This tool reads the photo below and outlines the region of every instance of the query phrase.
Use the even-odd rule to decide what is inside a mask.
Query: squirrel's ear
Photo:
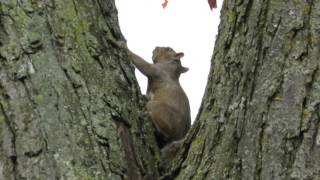
[[[183,67],[181,67],[181,73],[185,73],[185,72],[189,71],[189,68]]]

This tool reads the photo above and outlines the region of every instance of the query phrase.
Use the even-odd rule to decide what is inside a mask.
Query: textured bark
[[[84,180],[95,179],[149,179],[153,177],[157,179],[159,175],[157,168],[159,154],[155,144],[151,126],[142,109],[144,102],[141,96],[133,71],[133,66],[129,64],[124,53],[107,43],[106,38],[123,39],[118,25],[117,14],[114,1],[108,0],[79,1],[69,0],[45,0],[41,1],[25,0],[0,0],[0,127],[0,180],[20,179],[68,179],[73,180],[80,179]]]
[[[153,129],[143,109],[145,102],[139,91],[133,72],[133,68],[124,53],[108,44],[107,38],[119,40],[123,38],[119,29],[116,11],[113,0],[74,1],[56,0],[35,1],[31,0],[1,0],[0,8],[0,179],[81,179],[85,180],[94,179],[158,179],[161,175],[159,165],[159,155],[153,135]],[[318,179],[320,175],[320,24],[320,0],[237,0],[225,0],[208,83],[198,117],[177,157],[170,168],[161,170],[168,171],[161,179],[286,179]]]
[[[320,179],[320,135],[319,131],[320,115],[320,0],[293,1],[285,0],[225,0],[222,12],[219,33],[214,52],[210,74],[200,113],[194,126],[188,137],[180,156],[175,162],[174,170],[170,175],[176,179],[243,179],[247,180],[254,179],[274,180],[281,179]]]

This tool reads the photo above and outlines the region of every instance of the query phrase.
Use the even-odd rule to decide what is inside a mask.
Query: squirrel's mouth
[[[180,60],[183,56],[184,58],[184,53],[183,52],[179,52],[178,54],[177,52],[175,56],[176,60]]]

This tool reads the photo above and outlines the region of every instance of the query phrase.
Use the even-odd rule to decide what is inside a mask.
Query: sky
[[[188,72],[181,75],[180,79],[180,83],[187,95],[190,103],[192,122],[195,119],[204,93],[210,66],[211,59],[220,19],[220,11],[222,4],[222,0],[218,0],[217,9],[210,10],[207,0],[168,0],[167,8],[163,9],[161,5],[165,0],[116,0],[116,4],[118,11],[119,21],[121,30],[126,39],[129,49],[146,60],[151,63],[152,51],[157,46],[167,46],[171,47],[177,52],[184,52],[184,56],[181,60],[182,65],[189,68]],[[137,69],[136,74],[142,93],[146,95],[147,82],[147,78],[141,74]]]

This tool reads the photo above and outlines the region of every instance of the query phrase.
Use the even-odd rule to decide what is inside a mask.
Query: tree
[[[9,0],[0,2],[1,24],[0,28],[1,54],[0,89],[1,95],[0,116],[1,132],[0,163],[0,179],[80,179],[84,180],[93,179],[139,179],[150,176],[157,177],[159,174],[156,168],[158,153],[154,142],[151,125],[143,113],[143,99],[139,92],[139,88],[134,77],[133,68],[125,58],[125,54],[110,46],[106,39],[112,37],[123,40],[118,24],[116,8],[113,1],[67,1],[63,0],[41,1],[19,1]]]
[[[320,112],[320,32],[320,1],[299,1],[255,0],[231,1],[225,0],[222,11],[218,38],[216,42],[208,83],[198,118],[189,136],[180,158],[176,161],[175,172],[176,179],[309,179],[318,179],[320,175],[320,136],[319,132]]]
[[[107,1],[65,1],[61,0],[41,1],[20,1],[6,0],[0,2],[0,94],[0,142],[0,179],[159,179],[161,175],[163,179],[314,179],[320,176],[320,137],[319,133],[320,113],[320,74],[319,67],[320,49],[319,32],[320,2],[313,0],[302,1],[252,0],[233,1],[225,0],[222,12],[219,33],[212,59],[212,65],[204,98],[197,118],[177,156],[171,163],[163,167],[153,135],[153,129],[144,110],[145,100],[141,94],[133,73],[133,67],[129,62],[124,52],[108,43],[107,38],[123,40],[118,24],[117,13],[113,0]]]

